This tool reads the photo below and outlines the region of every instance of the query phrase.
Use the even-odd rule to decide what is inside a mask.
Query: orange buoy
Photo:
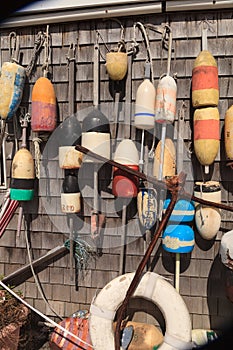
[[[216,157],[219,150],[220,142],[220,121],[219,112],[217,107],[209,107],[205,108],[196,109],[194,113],[193,123],[194,129],[194,148],[196,156],[199,161],[202,165],[207,166],[211,165],[214,161]]]
[[[220,227],[221,223],[221,210],[218,208],[211,207],[204,205],[200,204],[196,204],[195,217],[195,221],[197,229],[200,234],[204,239],[209,240],[213,239],[216,235]],[[219,182],[215,181],[209,181],[205,182],[195,182],[194,193],[196,197],[204,199],[212,202],[221,203],[221,190]]]
[[[216,60],[208,50],[204,50],[199,53],[194,63],[194,66],[192,72],[192,103],[194,108],[203,107],[213,106],[217,106],[219,101],[219,93],[218,74],[218,70]]]
[[[174,176],[176,172],[176,152],[175,147],[173,142],[170,138],[166,138],[165,141],[164,157],[163,166],[163,171],[162,176],[163,178],[169,176]],[[160,163],[162,162],[161,157],[161,148],[162,144],[161,140],[160,140],[155,150],[154,160],[153,171],[153,175],[157,178],[159,177]]]
[[[77,340],[74,336],[67,334],[58,328],[55,328],[51,336],[49,346],[50,344],[50,349],[55,350],[73,350],[78,349],[93,350],[90,337],[89,330],[89,323],[87,318],[75,317],[68,317],[59,323],[59,325],[68,331],[80,338],[81,340]],[[84,341],[85,343],[81,342]]]
[[[31,126],[32,130],[36,132],[45,131],[51,132],[56,128],[57,118],[57,113],[56,98],[55,91],[53,85],[50,80],[46,77],[40,77],[36,82],[32,90],[32,96],[31,119]]]
[[[160,79],[156,92],[155,109],[155,121],[159,123],[173,123],[174,119],[175,119],[176,109],[176,102],[177,86],[175,81],[173,77],[166,75]]]
[[[127,173],[127,172],[115,167],[114,166],[113,173],[112,192],[115,196],[124,198],[128,198],[137,197],[138,191],[139,181],[137,177]],[[125,139],[120,142],[115,152],[114,161],[127,166],[131,169],[138,171],[139,169],[139,158],[137,149],[135,145],[131,139]]]
[[[224,137],[225,149],[226,155],[228,159],[233,160],[233,105],[230,107],[229,107],[225,114],[224,129]]]

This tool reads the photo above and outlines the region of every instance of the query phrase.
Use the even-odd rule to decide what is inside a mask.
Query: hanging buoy
[[[199,54],[195,60],[194,65],[192,72],[192,104],[194,108],[214,106],[217,106],[219,101],[219,95],[218,74],[218,70],[216,60],[208,50],[202,50]]]
[[[162,245],[163,249],[169,252],[176,253],[189,253],[193,250],[195,242],[194,237],[194,232],[192,228],[190,226],[182,224],[183,225],[170,225],[172,224],[168,225],[163,233],[162,238]]]
[[[209,329],[205,330],[206,329],[192,329],[192,341],[195,349],[196,348],[202,348],[209,344],[218,339],[218,337],[214,330]]]
[[[207,166],[211,165],[214,161],[218,153],[220,145],[220,119],[219,112],[217,107],[210,107],[204,108],[196,109],[194,113],[194,148],[196,156],[198,160],[202,165]]]
[[[173,142],[170,138],[166,138],[165,141],[164,157],[163,164],[163,169],[162,178],[164,178],[170,176],[174,176],[176,172],[176,152],[175,147]],[[154,159],[153,171],[153,175],[157,178],[159,177],[160,163],[162,160],[160,159],[161,151],[161,140],[160,140],[155,150]]]
[[[20,148],[16,153],[13,159],[12,164],[12,176],[10,186],[10,198],[15,200],[24,201],[28,201],[33,199],[34,195],[34,180],[35,176],[34,169],[34,161],[31,152],[25,148]]]
[[[197,229],[201,236],[206,240],[210,240],[214,238],[218,232],[221,224],[221,211],[219,208],[209,207],[201,204],[197,204],[195,212],[195,221]],[[204,199],[212,202],[221,203],[221,190],[219,182],[215,181],[210,181],[206,182],[195,182],[194,193],[196,197]]]
[[[139,192],[137,196],[137,204],[138,214],[140,222],[145,229],[148,230],[152,228],[156,222],[157,216],[157,193],[155,189],[153,188],[142,188]]]
[[[135,176],[131,175],[124,171],[120,169],[114,167],[113,171],[112,192],[115,196],[127,198],[136,197],[138,193],[139,179]],[[115,151],[114,160],[119,163],[127,166],[131,169],[138,171],[139,169],[139,158],[137,149],[133,141],[129,139],[123,139],[119,144]]]
[[[53,85],[50,80],[46,77],[40,77],[36,82],[33,87],[32,91],[31,116],[31,127],[32,131],[37,132],[45,131],[52,132],[56,128],[57,120],[57,111],[56,98],[55,91]]]
[[[128,66],[128,57],[126,52],[108,52],[106,55],[106,69],[109,76],[112,80],[116,80],[117,81],[122,80],[125,76],[127,72]]]
[[[25,68],[18,64],[14,62],[4,62],[1,68],[0,85],[0,115],[2,119],[8,119],[12,118],[19,106],[22,98],[25,83],[26,73]]]
[[[155,109],[155,121],[159,123],[173,123],[175,118],[176,110],[176,101],[177,89],[177,85],[173,77],[167,75],[163,77],[162,77],[159,82],[156,90]]]
[[[61,144],[64,146],[59,146],[59,164],[60,168],[65,169],[77,169],[81,167],[82,162],[83,154],[75,149],[76,144],[81,144],[81,132],[82,134],[81,126],[79,122],[76,117],[73,116],[68,118],[62,124],[58,136],[59,137],[60,135],[61,141],[58,140],[59,144]]]
[[[65,176],[62,187],[63,187],[63,191],[61,194],[61,208],[62,212],[67,213],[76,213],[80,212],[81,208],[81,197],[79,188],[77,175],[73,172]]]
[[[229,160],[233,160],[233,105],[229,107],[225,114],[224,127],[224,140],[226,156]]]
[[[227,267],[232,270],[233,270],[233,230],[232,230],[223,234],[220,245],[219,253],[222,263]]]
[[[102,112],[97,109],[95,109],[91,112],[84,118],[82,126],[82,146],[110,160],[110,152],[111,148],[110,139],[110,129],[109,122],[106,116]],[[92,158],[87,155],[83,159],[84,162],[98,162],[98,160]]]
[[[187,222],[192,222],[194,218],[195,212],[195,207],[193,202],[183,199],[179,199],[175,205],[175,206],[170,216],[169,221],[182,223]],[[171,199],[169,198],[168,198],[164,201],[164,205],[163,209],[164,213],[169,205]]]
[[[155,100],[156,92],[155,88],[153,84],[149,79],[150,78],[146,77],[143,81],[139,86],[136,93],[135,109],[134,122],[136,128],[141,129],[150,129],[154,128],[155,108]],[[147,76],[146,73],[145,72],[145,76]]]

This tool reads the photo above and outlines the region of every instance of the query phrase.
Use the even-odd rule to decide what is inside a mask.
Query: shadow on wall
[[[211,329],[215,330],[216,329],[222,331],[217,340],[207,346],[203,347],[203,349],[228,349],[232,348],[233,342],[233,303],[227,298],[226,291],[226,274],[228,269],[223,265],[220,259],[219,255],[217,255],[213,263],[209,274],[207,288],[208,305],[210,318],[210,323]]]

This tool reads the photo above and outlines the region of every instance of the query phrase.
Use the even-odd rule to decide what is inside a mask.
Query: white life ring
[[[161,276],[152,272],[146,272],[143,276],[132,297],[140,297],[151,301],[159,307],[164,317],[166,325],[166,331],[163,342],[158,350],[181,350],[192,349],[193,345],[191,341],[192,335],[191,319],[187,308],[182,298],[175,288]],[[116,312],[121,305],[124,299],[135,273],[135,272],[122,275],[114,279],[104,287],[93,301],[90,308],[89,325],[91,340],[95,350],[114,350],[115,346],[114,341],[113,322]]]

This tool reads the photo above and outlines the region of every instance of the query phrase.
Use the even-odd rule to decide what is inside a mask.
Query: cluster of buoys
[[[220,227],[221,221],[221,211],[220,209],[196,203],[195,216],[195,221],[197,229],[200,234],[204,239],[209,240],[213,239],[216,235]],[[194,194],[196,197],[204,199],[212,202],[219,203],[221,202],[221,189],[220,185],[218,181],[209,181],[205,182],[196,182],[194,188]]]
[[[193,119],[193,128],[194,148],[196,156],[201,165],[205,166],[205,173],[209,172],[208,168],[214,161],[218,153],[220,144],[220,120],[218,107],[219,97],[218,74],[218,70],[216,61],[212,55],[208,50],[202,50],[195,60],[192,72],[192,104],[195,109]]]

